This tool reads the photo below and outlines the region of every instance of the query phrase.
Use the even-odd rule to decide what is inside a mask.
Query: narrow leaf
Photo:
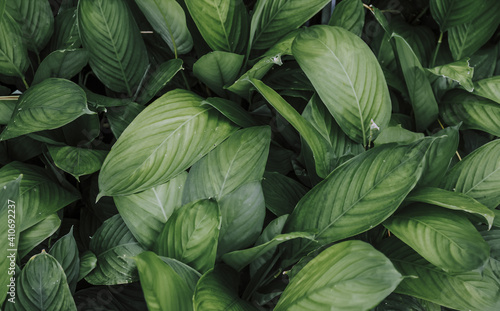
[[[470,0],[430,0],[430,10],[433,17],[440,26],[442,32],[444,32],[451,27],[466,23],[472,20],[478,16],[478,9],[482,7],[486,2],[483,0],[478,1]]]
[[[257,126],[258,124],[247,111],[244,110],[241,106],[234,102],[223,98],[215,97],[210,97],[203,101],[201,105],[209,105],[213,107],[219,111],[223,115],[234,123],[244,128],[248,127]]]

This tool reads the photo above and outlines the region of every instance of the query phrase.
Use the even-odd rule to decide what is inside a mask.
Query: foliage
[[[0,307],[9,310],[500,310],[500,179],[500,25],[498,0],[197,0],[0,0],[0,224],[2,256],[0,263]]]

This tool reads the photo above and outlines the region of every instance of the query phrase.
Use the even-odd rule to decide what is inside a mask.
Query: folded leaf
[[[193,66],[193,71],[194,75],[220,96],[225,96],[226,92],[223,88],[227,85],[232,84],[236,79],[244,60],[244,56],[232,53],[220,51],[216,51],[211,53],[203,55]]]
[[[462,86],[469,92],[472,92],[474,89],[474,85],[472,79],[474,72],[474,67],[470,67],[469,58],[464,59],[453,63],[435,67],[427,70],[435,75],[439,76],[443,76],[457,82]]]

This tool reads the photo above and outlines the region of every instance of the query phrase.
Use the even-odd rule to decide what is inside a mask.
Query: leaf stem
[[[25,89],[29,89],[29,86],[24,76],[21,77],[21,78],[25,87],[27,88]]]
[[[435,66],[435,63],[437,56],[439,50],[441,45],[443,36],[443,32],[441,32],[438,40],[436,48],[434,52],[432,60],[430,66],[431,68]]]
[[[189,91],[191,91],[191,89],[189,85],[188,81],[184,72],[184,70],[182,70],[180,71],[183,78],[184,82],[186,86],[186,89]]]

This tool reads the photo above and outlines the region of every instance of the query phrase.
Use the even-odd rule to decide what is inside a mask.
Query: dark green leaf
[[[328,24],[332,26],[338,26],[343,28],[352,32],[358,36],[361,36],[364,24],[365,18],[365,10],[363,6],[363,2],[360,0],[344,0],[338,4],[335,8]]]
[[[223,96],[227,95],[224,87],[233,83],[236,79],[244,60],[244,56],[232,53],[220,51],[216,51],[202,56],[193,66],[193,73],[200,81],[204,83],[218,95]]]
[[[73,50],[57,50],[48,55],[42,62],[38,68],[32,83],[33,85],[41,82],[46,79],[51,77],[58,78],[70,79],[77,74],[87,65],[89,57],[87,51],[83,49],[75,49]]]
[[[417,133],[404,129],[400,124],[396,126],[390,126],[382,130],[374,142],[374,146],[390,143],[408,144],[416,141],[424,137],[424,133]]]
[[[17,98],[11,98],[13,99],[1,100],[0,101],[0,124],[4,125],[8,124],[9,120],[10,120],[14,110],[17,102]]]
[[[266,172],[262,181],[262,185],[264,193],[266,208],[276,215],[280,216],[291,213],[296,205],[303,196],[307,193],[308,189],[298,182],[277,172]]]
[[[73,227],[71,227],[69,233],[57,240],[52,247],[49,252],[59,263],[63,269],[65,273],[66,277],[71,293],[75,292],[80,270],[80,261],[78,249],[76,242],[73,235]]]
[[[58,229],[61,223],[61,221],[57,214],[53,214],[44,218],[40,221],[34,225],[21,231],[19,237],[18,252],[19,258],[22,258],[28,254],[34,247],[38,245],[43,241],[53,235]]]
[[[153,97],[157,95],[166,84],[181,70],[183,70],[182,66],[184,62],[180,59],[173,59],[159,65],[149,78],[148,82],[145,82],[144,87],[141,91],[137,99],[137,103],[145,104],[149,102]]]
[[[59,13],[55,18],[54,33],[51,39],[50,47],[52,51],[59,50],[69,49],[73,49],[77,48],[81,46],[81,41],[80,39],[77,21],[77,10],[76,6]]]
[[[237,125],[245,128],[248,127],[257,126],[257,123],[248,112],[244,110],[241,106],[234,102],[223,98],[215,97],[210,97],[203,101],[201,105],[209,105],[215,108],[227,118]]]
[[[108,152],[103,150],[95,150],[84,148],[66,146],[62,147],[54,146],[49,146],[48,148],[51,156],[54,161],[56,166],[60,168],[64,171],[74,176],[78,180],[80,176],[92,174],[100,169]]]
[[[93,252],[89,251],[85,251],[85,252],[81,254],[80,261],[79,272],[77,280],[78,281],[82,280],[85,277],[97,266],[97,258]]]
[[[440,26],[441,32],[444,32],[451,27],[466,23],[478,17],[478,12],[480,8],[485,5],[485,0],[431,0],[430,3],[430,10],[433,17]]]
[[[144,106],[132,102],[124,106],[107,108],[106,115],[108,119],[111,131],[112,131],[115,138],[119,138],[123,132],[141,111],[144,110]]]
[[[21,30],[18,25],[10,15],[1,6],[4,6],[7,1],[0,3],[0,69],[1,75],[14,76],[24,78],[24,74],[29,65],[29,61],[27,49],[22,39],[22,35]]]
[[[196,285],[198,281],[202,275],[197,271],[189,266],[175,259],[171,258],[164,257],[160,257],[161,261],[162,260],[174,270],[186,283],[191,292],[194,292]]]
[[[500,90],[498,89],[498,85],[500,82],[500,76],[496,76],[489,78],[480,80],[474,83],[475,88],[474,93],[475,94],[479,96],[484,97],[496,102],[496,103],[500,104]]]

